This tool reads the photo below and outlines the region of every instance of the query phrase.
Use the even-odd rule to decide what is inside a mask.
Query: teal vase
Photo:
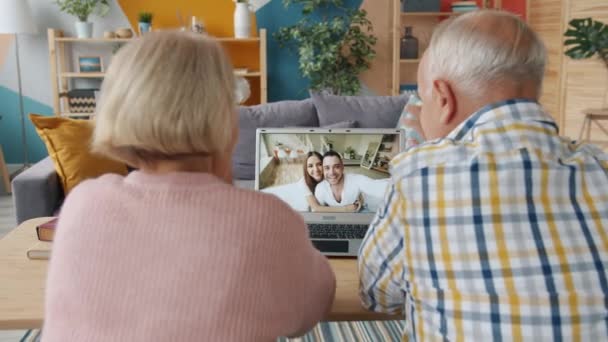
[[[139,22],[138,27],[139,25],[139,31],[140,35],[142,35],[146,33],[150,32],[151,28],[151,24],[149,23]]]

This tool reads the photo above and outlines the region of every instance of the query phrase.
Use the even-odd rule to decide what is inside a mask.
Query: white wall
[[[19,35],[19,46],[23,94],[45,104],[52,106],[52,98],[50,74],[50,64],[48,51],[47,28],[62,29],[66,36],[75,36],[74,22],[77,18],[61,12],[53,0],[29,0],[33,16],[38,28],[38,35]],[[94,23],[94,37],[101,37],[106,30],[115,30],[121,27],[131,27],[128,21],[116,0],[110,0],[110,12],[103,18],[93,16],[88,19]],[[18,93],[17,78],[17,72],[14,42],[9,50],[6,62],[0,70],[0,84]],[[110,56],[112,48],[110,45],[96,46],[89,44],[75,44],[72,55],[99,55]],[[108,57],[105,57],[104,64],[108,63]]]

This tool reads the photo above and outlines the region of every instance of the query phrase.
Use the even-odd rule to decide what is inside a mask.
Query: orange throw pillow
[[[34,125],[38,134],[45,144],[62,184],[65,195],[83,180],[100,176],[107,173],[113,173],[125,175],[129,172],[125,164],[91,153],[90,147],[93,131],[93,122],[88,120],[79,120],[53,116],[46,116],[30,114],[30,119]]]

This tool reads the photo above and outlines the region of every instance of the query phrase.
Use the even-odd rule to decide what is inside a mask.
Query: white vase
[[[93,30],[93,23],[89,22],[82,22],[80,21],[75,23],[76,32],[77,38],[92,38]]]
[[[248,3],[236,3],[236,6],[234,14],[234,30],[235,38],[249,38],[251,30],[251,15]]]

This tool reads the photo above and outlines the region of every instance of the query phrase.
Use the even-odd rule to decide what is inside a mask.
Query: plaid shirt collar
[[[538,102],[525,99],[510,99],[485,106],[473,114],[458,126],[449,134],[444,138],[438,140],[446,139],[455,141],[470,140],[474,139],[475,128],[484,125],[485,123],[499,121],[521,121],[536,122],[551,127],[554,131],[556,136],[560,133],[557,125],[551,117],[546,113]]]

